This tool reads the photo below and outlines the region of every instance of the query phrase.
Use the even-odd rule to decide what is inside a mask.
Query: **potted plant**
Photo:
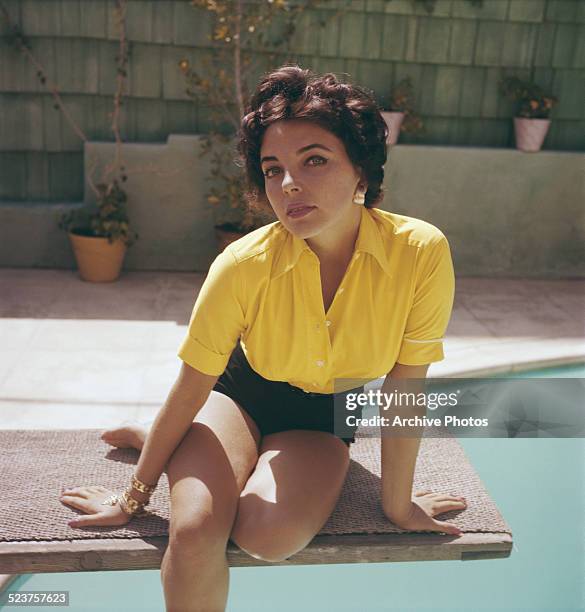
[[[126,193],[120,186],[118,180],[115,179],[108,183],[100,183],[95,186],[98,193],[95,204],[62,215],[59,221],[59,227],[67,232],[76,260],[81,279],[91,282],[110,282],[116,280],[119,276],[127,248],[139,237],[130,229],[126,206],[127,198]],[[122,176],[122,181],[127,177]]]
[[[237,165],[233,163],[233,157],[230,153],[229,138],[212,130],[202,138],[202,149],[199,157],[206,155],[209,151],[213,150],[211,161],[211,173],[207,180],[212,182],[212,186],[206,195],[207,202],[217,209],[222,208],[214,227],[217,244],[220,251],[224,250],[227,245],[272,220],[268,215],[250,208],[248,204],[242,196],[246,188],[243,172],[236,169]],[[232,168],[232,172],[226,172],[225,168]]]
[[[112,128],[116,143],[114,160],[103,168],[100,182],[94,182],[93,175],[97,161],[93,165],[86,178],[95,198],[94,203],[61,216],[59,220],[59,227],[67,232],[76,260],[80,276],[84,280],[90,282],[113,282],[119,277],[127,248],[138,238],[138,234],[130,229],[127,208],[127,194],[120,184],[127,180],[127,173],[122,160],[120,128],[119,121],[127,75],[128,53],[128,46],[126,38],[126,21],[127,0],[116,0],[114,15],[119,30],[119,44],[117,57],[116,90],[113,97]]]
[[[127,247],[131,246],[138,236],[129,226],[129,220],[126,207],[127,195],[120,183],[125,182],[127,178],[121,155],[121,141],[119,120],[127,75],[128,53],[128,46],[126,38],[126,21],[127,0],[116,0],[114,15],[118,27],[119,39],[117,61],[116,88],[113,99],[112,126],[116,144],[114,160],[103,168],[100,182],[93,181],[94,164],[86,179],[95,196],[95,203],[83,208],[62,215],[59,221],[59,227],[67,232],[77,263],[80,276],[83,280],[91,282],[111,282],[119,277]]]
[[[101,180],[96,184],[92,177],[97,163],[92,164],[87,180],[95,198],[95,203],[60,216],[57,220],[59,227],[67,231],[77,262],[81,278],[93,282],[108,282],[118,278],[126,250],[139,235],[130,230],[126,207],[127,195],[119,184],[127,180],[127,172],[122,161],[119,121],[127,69],[128,55],[125,27],[127,0],[115,0],[114,16],[119,32],[119,50],[116,58],[117,66],[116,88],[113,112],[109,115],[112,119],[112,130],[116,139],[116,152],[114,161],[103,169]],[[42,64],[33,52],[31,43],[26,37],[19,26],[12,21],[6,8],[0,4],[0,15],[8,27],[8,40],[18,49],[34,68],[39,82],[51,92],[54,109],[61,111],[67,122],[84,144],[89,139],[64,105],[57,86],[50,81]],[[112,178],[115,172],[120,178]]]
[[[392,88],[386,110],[381,113],[387,123],[389,130],[387,141],[387,145],[394,145],[398,140],[400,131],[414,133],[423,130],[423,123],[421,118],[414,110],[414,99],[413,86],[410,77],[404,77],[397,85]]]
[[[187,58],[181,59],[178,65],[185,79],[187,95],[197,102],[203,102],[210,111],[211,128],[204,138],[201,156],[212,153],[211,188],[206,195],[208,203],[220,211],[215,227],[219,250],[249,232],[275,219],[274,215],[252,206],[244,197],[246,191],[245,176],[229,143],[238,130],[245,111],[245,102],[249,97],[248,84],[254,81],[254,75],[264,72],[277,57],[276,52],[291,40],[299,21],[298,17],[304,10],[319,6],[320,0],[302,0],[292,3],[285,0],[276,0],[244,5],[243,0],[191,0],[193,7],[213,14],[213,34],[209,36],[212,46],[210,59],[203,54],[197,59],[205,69],[199,74]],[[309,27],[326,27],[326,19],[336,18],[349,10],[351,2],[347,1],[347,6],[317,20]],[[272,22],[280,18],[277,24]]]
[[[523,81],[513,76],[501,79],[499,83],[500,90],[502,94],[515,102],[514,121],[516,149],[526,152],[538,152],[541,148],[550,126],[549,114],[551,110],[559,101],[557,97],[545,92],[542,88],[532,81]]]

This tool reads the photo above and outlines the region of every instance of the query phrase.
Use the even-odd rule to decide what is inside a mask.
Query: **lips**
[[[294,211],[298,211],[302,209],[306,209],[315,208],[314,206],[306,203],[299,202],[295,202],[288,205],[286,211],[287,215],[293,212]]]

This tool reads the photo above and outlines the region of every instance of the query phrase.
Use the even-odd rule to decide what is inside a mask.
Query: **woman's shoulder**
[[[415,246],[422,247],[439,242],[446,238],[443,232],[437,227],[429,222],[421,219],[376,208],[371,208],[372,215],[379,227],[381,232],[388,241],[396,241]]]
[[[260,227],[246,234],[240,238],[230,243],[225,250],[231,252],[237,265],[246,261],[265,261],[286,238],[286,230],[279,221],[276,221]]]

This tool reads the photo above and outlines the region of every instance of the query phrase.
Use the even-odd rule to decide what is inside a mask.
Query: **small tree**
[[[204,57],[202,61],[204,68],[203,74],[196,71],[187,59],[183,59],[178,63],[186,81],[186,92],[195,101],[204,101],[210,109],[213,128],[203,138],[202,155],[212,154],[210,179],[214,183],[207,194],[207,200],[211,205],[228,207],[227,214],[220,216],[218,227],[243,232],[249,231],[273,218],[263,212],[250,207],[244,198],[245,186],[244,172],[237,162],[236,151],[228,145],[239,128],[245,111],[245,101],[249,99],[250,91],[248,84],[257,74],[267,70],[269,64],[273,64],[282,48],[290,43],[300,14],[316,5],[319,0],[299,0],[294,5],[286,0],[269,0],[253,5],[247,4],[244,12],[242,0],[191,0],[192,6],[209,11],[214,17],[213,33],[209,38],[216,43],[210,58]],[[332,14],[330,19],[334,19],[346,12],[352,0],[346,0],[346,6]],[[317,24],[321,29],[328,23],[322,19]],[[228,104],[233,99],[235,104]]]
[[[115,19],[119,35],[119,46],[116,58],[116,89],[113,99],[113,111],[108,115],[111,119],[111,128],[115,138],[115,156],[111,163],[104,166],[100,179],[96,184],[93,179],[96,163],[94,162],[87,177],[88,182],[96,198],[95,204],[86,209],[78,210],[62,215],[59,222],[59,228],[78,234],[99,237],[106,237],[110,243],[116,240],[122,240],[129,247],[138,237],[137,233],[130,230],[127,209],[127,194],[120,184],[126,182],[128,178],[122,157],[122,141],[120,133],[120,113],[126,88],[129,53],[126,35],[126,20],[127,0],[116,0]]]
[[[59,228],[82,235],[105,237],[111,242],[120,239],[130,246],[139,236],[130,229],[126,205],[128,197],[120,184],[128,179],[122,156],[120,130],[120,110],[122,106],[127,76],[128,50],[125,25],[127,0],[115,0],[115,19],[119,34],[119,47],[116,59],[116,89],[113,100],[113,112],[109,114],[116,143],[114,160],[103,168],[99,179],[95,181],[93,177],[97,163],[96,159],[92,164],[87,179],[89,185],[95,196],[95,204],[61,215],[58,220]],[[57,86],[48,79],[45,68],[34,54],[31,44],[18,25],[13,23],[5,6],[0,3],[0,11],[8,30],[8,41],[24,55],[34,68],[40,83],[49,89],[53,97],[55,110],[60,110],[73,130],[85,144],[88,140],[87,136],[71,115],[63,101]]]
[[[392,112],[400,112],[404,113],[404,119],[401,125],[400,131],[407,133],[416,133],[424,130],[424,125],[422,120],[418,114],[414,111],[414,88],[410,77],[406,77],[393,87],[389,97],[388,110]]]

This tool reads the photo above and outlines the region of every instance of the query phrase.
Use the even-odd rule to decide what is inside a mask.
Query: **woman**
[[[275,562],[291,556],[306,546],[323,526],[336,505],[349,466],[349,446],[355,438],[335,435],[332,393],[355,391],[356,379],[364,382],[388,374],[386,381],[404,378],[424,379],[429,363],[443,359],[442,340],[452,309],[454,278],[448,243],[441,231],[427,222],[373,208],[382,199],[387,127],[372,96],[360,87],[339,83],[333,74],[318,76],[293,64],[266,75],[257,87],[241,124],[238,150],[245,166],[250,204],[272,208],[278,219],[231,244],[215,259],[194,306],[186,337],[178,352],[183,362],[177,379],[149,431],[136,425],[105,431],[101,439],[117,446],[142,449],[132,485],[121,499],[102,487],[81,487],[65,492],[61,501],[84,512],[72,525],[123,525],[142,509],[163,470],[167,470],[171,497],[170,542],[160,566],[167,610],[224,610],[227,600],[229,575],[225,554],[228,538],[253,557]],[[413,472],[421,436],[382,438],[382,510],[397,525],[406,529],[460,533],[456,526],[435,519],[436,514],[465,507],[465,499],[445,493],[412,492]]]

